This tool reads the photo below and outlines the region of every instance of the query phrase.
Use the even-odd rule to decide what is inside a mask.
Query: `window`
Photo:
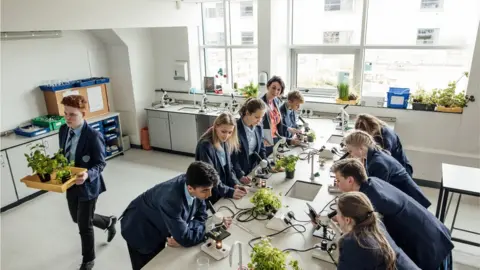
[[[353,0],[325,0],[324,11],[337,11],[352,10],[353,6]]]
[[[254,43],[254,32],[241,32],[241,35],[242,45],[253,45]]]
[[[421,9],[437,9],[442,8],[443,0],[421,0]]]
[[[242,88],[251,82],[256,83],[258,79],[258,61],[256,41],[257,27],[256,1],[247,1],[227,0],[223,8],[224,2],[202,2],[203,34],[202,57],[204,66],[202,70],[203,76],[215,76],[220,68],[227,74],[227,80],[230,85],[237,83],[238,88]],[[216,15],[221,14],[221,17],[210,18],[210,9],[216,9]],[[224,27],[225,23],[227,28]]]
[[[480,16],[480,1],[466,0],[457,0],[445,7],[442,0],[394,0],[344,1],[292,0],[291,19],[291,88],[310,89],[307,95],[336,96],[336,86],[341,82],[349,81],[350,88],[363,95],[384,96],[390,87],[408,87],[413,92],[421,88],[428,91],[435,88],[445,88],[449,82],[458,80],[464,72],[470,70],[473,50],[477,36],[477,29]],[[458,91],[466,90],[466,79],[457,86]],[[425,12],[425,9],[436,9],[436,12]],[[335,10],[350,12],[329,12]],[[330,29],[333,24],[338,29]]]
[[[436,44],[438,39],[438,35],[439,29],[433,29],[420,28],[417,32],[417,45],[428,44]]]
[[[241,2],[240,3],[240,13],[242,17],[253,16],[253,2],[249,1],[243,1]]]
[[[350,40],[352,33],[351,31],[330,31],[328,32],[324,32],[323,35],[323,43],[326,44],[350,44]]]

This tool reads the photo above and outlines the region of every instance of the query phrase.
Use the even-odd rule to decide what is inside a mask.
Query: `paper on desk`
[[[90,112],[92,112],[99,111],[104,109],[102,90],[101,86],[97,86],[95,87],[87,88],[88,102],[89,102]]]

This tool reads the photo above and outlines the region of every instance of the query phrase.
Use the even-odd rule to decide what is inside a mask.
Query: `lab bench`
[[[41,144],[45,146],[46,154],[53,156],[59,149],[59,139],[58,134],[59,130],[54,130],[36,137],[25,137],[14,134],[9,135],[1,138],[0,164],[1,172],[1,212],[12,208],[45,192],[26,187],[26,185],[19,180],[28,175],[32,174],[31,168],[29,168],[24,154],[31,151],[31,147],[37,144]],[[112,112],[101,116],[91,118],[86,120],[90,126],[101,133],[105,140],[105,154],[107,160],[116,156],[123,154],[122,135],[119,113]]]

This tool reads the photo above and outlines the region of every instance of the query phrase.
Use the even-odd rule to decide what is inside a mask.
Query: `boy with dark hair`
[[[172,247],[189,247],[194,246],[205,240],[205,223],[207,219],[205,200],[211,196],[212,188],[219,183],[219,176],[216,170],[208,163],[197,161],[190,164],[186,174],[182,174],[170,180],[159,184],[148,190],[133,200],[124,212],[121,222],[121,233],[127,243],[133,270],[139,270],[165,248],[165,243]],[[227,229],[231,223],[231,219],[223,219]]]
[[[376,211],[382,215],[385,226],[387,230],[395,242],[416,264],[420,268],[426,270],[451,269],[451,252],[454,246],[448,230],[434,215],[412,198],[387,182],[375,177],[368,177],[365,169],[362,163],[358,159],[349,158],[335,162],[331,169],[335,174],[339,189],[344,192],[359,191],[365,194],[371,201]]]

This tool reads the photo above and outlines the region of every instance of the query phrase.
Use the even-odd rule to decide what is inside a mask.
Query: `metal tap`
[[[205,94],[203,94],[203,98],[202,99],[200,108],[199,112],[206,112],[207,108],[207,101],[208,103],[207,95]]]
[[[233,255],[235,248],[235,246],[239,245],[239,258],[238,265],[240,270],[245,269],[243,268],[242,253],[243,253],[242,246],[242,242],[238,241],[234,241],[236,242],[232,245],[229,256],[229,263],[231,268],[233,261]]]
[[[314,167],[314,159],[316,152],[312,150],[309,152],[308,153],[308,158],[307,156],[308,162],[309,163],[311,163],[311,174],[310,179],[312,182],[315,178]],[[310,158],[311,156],[311,160],[310,162]]]
[[[167,101],[168,103],[169,98],[166,90],[162,89],[161,90],[163,93],[161,99],[161,103],[160,108],[164,108],[168,106]]]

